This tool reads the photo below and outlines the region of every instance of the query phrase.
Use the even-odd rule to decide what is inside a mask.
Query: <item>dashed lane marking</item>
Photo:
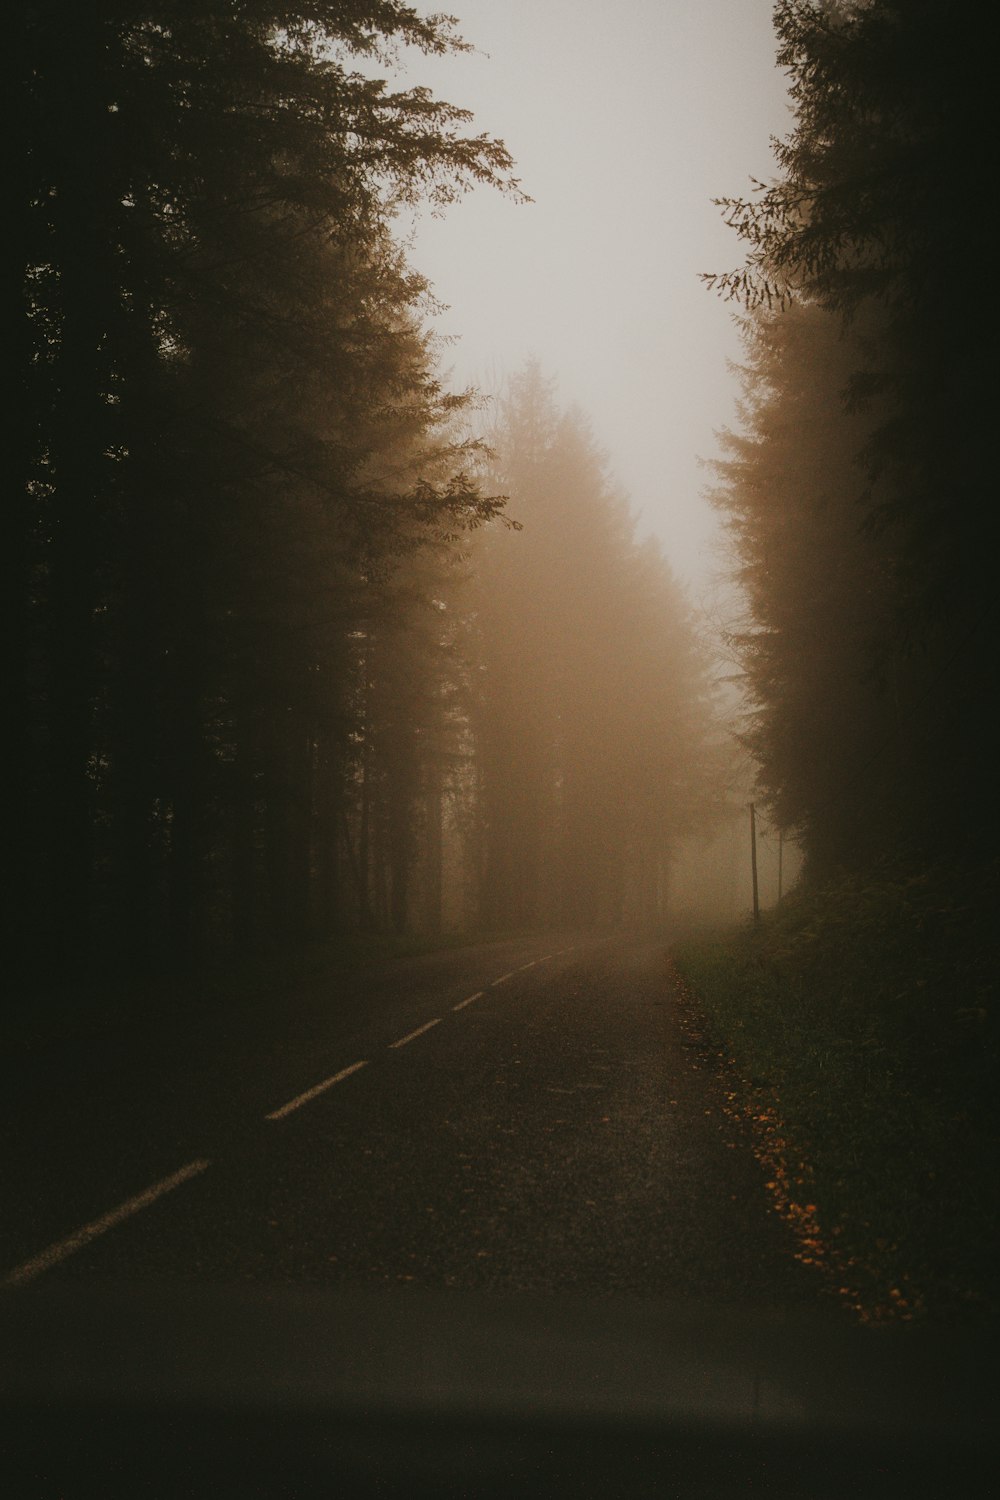
[[[361,1060],[345,1068],[292,1099],[277,1109],[267,1114],[265,1118],[272,1121],[281,1119],[335,1085],[349,1077],[367,1065],[367,1060]]]
[[[391,1049],[399,1048],[414,1040],[439,1023],[441,1018],[436,1018],[429,1021],[403,1037],[394,1042],[389,1044]]]
[[[9,1286],[24,1284],[66,1259],[102,1235],[206,1170],[212,1163],[207,1159],[196,1159],[99,1218],[85,1225],[64,1239],[53,1244],[9,1273],[2,1283]],[[264,1117],[270,1121],[280,1120],[368,1065],[368,1060],[359,1060],[290,1100]],[[491,981],[487,988],[502,984],[519,973],[573,950],[568,948],[535,959]],[[389,1045],[391,1049],[401,1048],[439,1024],[442,1018],[434,1018]],[[480,990],[451,1007],[455,1013],[483,997],[485,991]]]
[[[197,1159],[128,1200],[99,1218],[85,1225],[66,1238],[51,1245],[36,1256],[20,1265],[5,1278],[5,1284],[11,1286],[22,1285],[63,1261],[128,1218],[143,1210],[165,1195],[206,1170],[212,1164],[206,1159]]]
[[[467,997],[452,1007],[452,1011],[456,1012],[461,1010],[475,1001],[481,998],[484,992],[480,991]]]

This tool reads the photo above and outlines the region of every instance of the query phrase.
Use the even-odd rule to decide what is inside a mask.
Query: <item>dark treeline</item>
[[[436,929],[442,922],[606,921],[661,905],[670,842],[707,799],[692,773],[703,717],[703,673],[678,593],[656,554],[636,546],[585,434],[527,380],[513,394],[495,474],[468,428],[467,400],[444,392],[420,309],[425,289],[391,238],[394,210],[423,196],[442,204],[476,181],[517,194],[502,144],[468,132],[469,117],[418,88],[396,93],[368,75],[397,45],[437,52],[459,45],[443,19],[422,19],[397,0],[69,5],[54,1],[21,7],[7,34],[17,165],[8,227],[9,493],[3,509],[3,647],[8,706],[3,914],[7,965],[24,980],[66,979],[89,971],[144,967],[355,928]],[[505,495],[521,531],[501,520]]]
[[[741,419],[718,466],[717,499],[729,526],[747,618],[734,633],[749,701],[747,735],[773,821],[802,840],[806,876],[786,900],[711,953],[691,951],[689,968],[716,1037],[735,1059],[747,1117],[779,1122],[761,1144],[780,1208],[801,1234],[801,1254],[865,1323],[930,1318],[953,1327],[995,1320],[998,1154],[997,897],[995,724],[995,353],[987,278],[992,232],[986,208],[995,174],[992,59],[981,43],[979,7],[925,0],[784,0],[774,6],[779,62],[788,72],[795,127],[776,148],[777,180],[723,209],[748,250],[743,267],[710,281],[739,303],[745,342]]]
[[[473,179],[505,185],[510,162],[499,143],[463,134],[467,117],[417,90],[395,94],[354,70],[351,59],[399,42],[434,51],[451,46],[448,29],[396,3],[166,4],[27,5],[17,15],[15,120],[22,135],[20,207],[6,240],[16,290],[8,322],[17,396],[4,519],[4,644],[9,691],[6,951],[20,968],[70,974],[97,962],[189,956],[227,932],[238,941],[295,935],[336,913],[344,897],[338,850],[350,847],[354,910],[369,917],[366,847],[376,818],[371,789],[410,727],[381,716],[371,685],[374,657],[387,655],[396,565],[420,547],[432,551],[496,511],[473,478],[474,448],[455,434],[456,402],[442,392],[417,312],[423,284],[407,270],[388,233],[393,205],[423,192],[444,202]]]
[[[976,269],[987,263],[987,220],[979,210],[995,155],[986,59],[975,43],[975,12],[926,0],[825,4],[786,0],[774,7],[780,64],[788,72],[796,124],[776,150],[779,176],[747,201],[724,201],[724,211],[749,248],[743,267],[709,282],[743,304],[746,353],[741,430],[728,436],[717,498],[730,524],[752,621],[737,639],[754,712],[748,736],[776,822],[802,836],[814,875],[861,868],[888,857],[916,869],[935,862],[972,869],[995,857],[995,781],[992,691],[996,591],[990,578],[995,550],[993,429],[996,385],[992,345],[974,308]]]

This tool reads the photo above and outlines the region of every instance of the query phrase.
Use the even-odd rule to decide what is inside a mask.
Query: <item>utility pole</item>
[[[759,904],[756,835],[756,825],[755,806],[751,802],[750,807],[751,866],[752,874],[753,919],[756,924],[759,920]]]

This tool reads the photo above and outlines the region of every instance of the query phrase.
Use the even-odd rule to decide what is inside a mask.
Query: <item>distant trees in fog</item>
[[[713,749],[706,654],[697,641],[687,604],[655,542],[637,543],[626,503],[611,487],[602,458],[580,414],[560,412],[540,371],[531,365],[511,382],[491,441],[496,447],[496,486],[509,495],[507,515],[524,527],[519,533],[491,525],[473,542],[474,689],[470,711],[478,767],[479,907],[494,923],[512,925],[542,921],[579,924],[655,920],[666,910],[671,853],[678,839],[709,820],[721,796],[720,762]]]
[[[978,209],[996,157],[987,62],[958,10],[927,0],[828,5],[783,0],[775,9],[780,64],[789,71],[796,127],[777,150],[778,178],[745,201],[725,200],[723,210],[748,247],[744,266],[709,283],[743,304],[746,354],[741,428],[727,438],[717,498],[729,521],[753,623],[737,637],[753,707],[749,741],[760,762],[762,783],[781,825],[802,832],[814,868],[859,864],[889,853],[925,858],[992,856],[996,802],[990,683],[995,674],[994,481],[995,376],[992,349],[976,313],[976,272],[991,259],[986,216]]]

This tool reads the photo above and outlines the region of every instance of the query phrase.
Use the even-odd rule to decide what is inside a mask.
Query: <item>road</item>
[[[563,932],[436,953],[204,1015],[163,1013],[151,1028],[6,1061],[0,1084],[4,1211],[0,1223],[0,1416],[7,1472],[32,1476],[17,1493],[39,1500],[131,1495],[362,1496],[375,1500],[506,1500],[507,1495],[697,1499],[763,1493],[787,1500],[988,1493],[980,1476],[995,1473],[995,1425],[979,1350],[865,1337],[822,1292],[769,1203],[750,1145],[723,1109],[725,1083],[683,1028],[662,947]]]
[[[40,1500],[106,1495],[364,1496],[366,1500],[503,1500],[508,1496],[692,1500],[762,1493],[787,1500],[986,1493],[996,1465],[991,1381],[978,1348],[880,1338],[846,1325],[772,1212],[750,1145],[723,1109],[725,1083],[683,1028],[662,947],[565,933],[436,953],[204,1015],[164,1014],[141,1034],[107,1035],[6,1063],[0,1082],[4,1209],[0,1231],[0,1416],[7,1472],[30,1476],[17,1493]]]
[[[761,1173],[745,1141],[721,1109],[720,1085],[681,1033],[662,948],[564,933],[488,944],[391,963],[327,987],[309,985],[274,1004],[159,1028],[143,1038],[99,1038],[79,1055],[37,1060],[4,1090],[5,1208],[0,1253],[8,1282],[75,1281],[447,1288],[494,1292],[577,1292],[593,1298],[633,1295],[713,1304],[802,1305],[820,1296],[815,1280],[796,1260],[788,1231],[768,1209]]]

